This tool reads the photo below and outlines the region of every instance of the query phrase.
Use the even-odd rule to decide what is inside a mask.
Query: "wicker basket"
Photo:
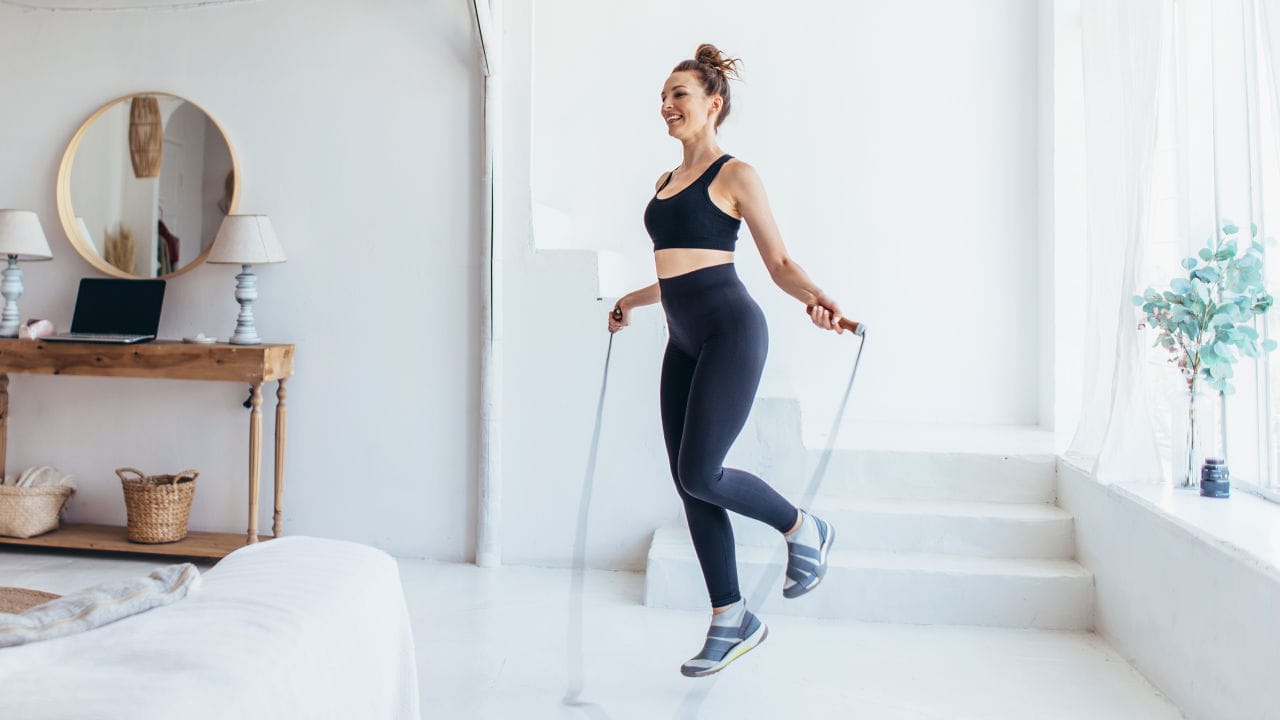
[[[57,529],[59,522],[59,515],[66,501],[74,491],[71,487],[59,486],[19,487],[9,486],[0,486],[0,535],[21,538],[28,538]]]
[[[62,597],[58,595],[42,591],[15,587],[0,587],[0,613],[13,614],[19,614],[44,603]]]
[[[195,470],[189,470],[173,475],[157,475],[147,476],[133,468],[120,468],[115,471],[121,480],[125,498],[127,514],[127,539],[132,542],[150,544],[176,542],[186,537],[190,509],[195,489],[195,481],[199,473]]]

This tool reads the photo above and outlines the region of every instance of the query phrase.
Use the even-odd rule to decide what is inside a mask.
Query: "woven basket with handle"
[[[58,527],[60,513],[65,503],[73,492],[73,488],[65,486],[50,486],[28,487],[0,486],[0,535],[22,538],[28,538],[54,530]]]
[[[118,468],[115,473],[120,477],[125,497],[127,516],[127,539],[132,542],[151,544],[175,542],[186,537],[190,509],[195,489],[195,481],[199,473],[195,470],[188,470],[172,475],[146,475],[134,468]]]

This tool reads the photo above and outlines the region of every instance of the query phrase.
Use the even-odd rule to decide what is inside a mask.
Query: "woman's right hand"
[[[623,309],[620,300],[609,313],[608,318],[608,328],[610,333],[615,333],[630,324],[630,308]]]
[[[813,323],[820,328],[834,331],[839,334],[845,331],[840,322],[843,317],[836,302],[832,299],[819,291],[816,295],[813,303],[807,309]]]

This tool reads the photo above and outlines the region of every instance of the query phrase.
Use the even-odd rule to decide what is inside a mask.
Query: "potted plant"
[[[1196,400],[1209,388],[1221,396],[1234,394],[1235,389],[1230,382],[1234,365],[1241,355],[1256,358],[1277,348],[1276,340],[1261,340],[1252,320],[1272,307],[1273,297],[1265,291],[1263,279],[1263,244],[1256,238],[1257,226],[1252,226],[1249,240],[1242,250],[1238,227],[1228,222],[1223,226],[1221,234],[1211,238],[1197,256],[1184,259],[1181,264],[1188,276],[1173,278],[1169,289],[1162,292],[1154,288],[1132,299],[1146,315],[1146,323],[1159,330],[1155,345],[1164,347],[1186,380],[1186,393],[1179,396],[1186,399],[1188,416],[1186,443],[1174,464],[1174,483],[1182,488],[1196,486]]]

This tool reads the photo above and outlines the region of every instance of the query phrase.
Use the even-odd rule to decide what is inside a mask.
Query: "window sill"
[[[1250,487],[1246,490],[1233,483],[1230,498],[1208,498],[1200,496],[1197,488],[1176,489],[1169,485],[1148,483],[1117,483],[1106,486],[1108,491],[1162,516],[1206,543],[1280,580],[1280,504],[1255,494],[1266,490]],[[1089,470],[1064,457],[1059,460],[1089,476]]]
[[[1237,485],[1233,484],[1232,492],[1238,488],[1273,503],[1280,504],[1280,492],[1254,485],[1245,483],[1240,483]]]

